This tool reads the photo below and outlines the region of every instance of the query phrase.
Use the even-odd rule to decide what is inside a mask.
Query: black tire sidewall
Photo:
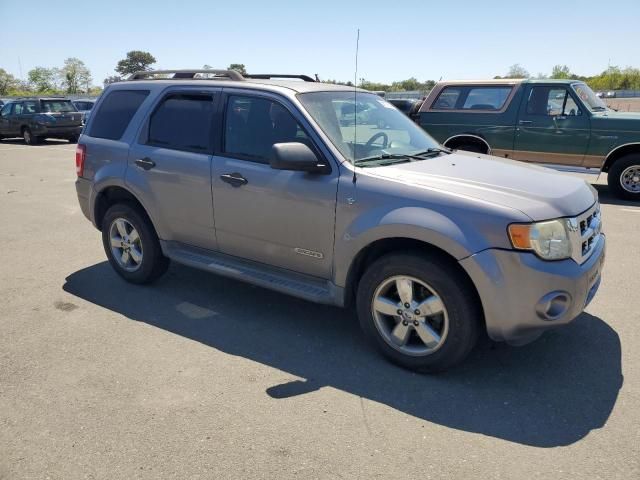
[[[379,259],[368,268],[359,283],[356,304],[361,327],[368,339],[391,361],[405,368],[423,372],[438,372],[454,366],[463,360],[473,348],[476,343],[482,321],[479,300],[467,277],[459,271],[453,263],[440,261],[432,255],[417,254],[390,254]],[[443,345],[433,353],[425,356],[412,356],[401,353],[386,343],[376,327],[371,309],[371,302],[376,289],[385,279],[397,275],[408,275],[422,280],[433,287],[445,305],[449,319],[449,330]]]
[[[610,191],[619,197],[628,200],[640,201],[640,193],[635,193],[629,192],[623,188],[620,181],[622,173],[629,167],[635,165],[640,166],[640,153],[635,153],[633,154],[625,155],[615,161],[609,170],[607,179]]]
[[[156,233],[147,216],[139,211],[135,206],[125,203],[121,203],[112,206],[107,210],[102,223],[102,237],[104,249],[110,264],[121,277],[132,283],[142,284],[152,282],[166,271],[168,264],[168,259],[163,256]],[[113,256],[110,243],[110,228],[113,221],[118,218],[124,218],[134,226],[140,236],[143,253],[142,265],[135,271],[131,272],[122,268]]]
[[[35,138],[29,127],[24,127],[22,133],[23,139],[26,145],[34,145],[38,142],[36,136]],[[28,131],[29,140],[27,140],[27,133]]]

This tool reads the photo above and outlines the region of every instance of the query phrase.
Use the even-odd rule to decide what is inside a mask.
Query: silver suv
[[[422,371],[443,370],[461,361],[470,352],[483,328],[493,340],[524,345],[547,329],[568,323],[582,312],[599,287],[606,240],[601,231],[600,210],[595,190],[584,181],[542,168],[480,154],[448,151],[383,98],[363,90],[314,82],[307,76],[245,75],[223,70],[143,72],[109,86],[97,102],[76,151],[77,193],[83,213],[101,232],[106,255],[117,273],[131,283],[149,283],[166,272],[170,260],[320,303],[344,306],[355,304],[364,333],[389,359],[404,367]]]

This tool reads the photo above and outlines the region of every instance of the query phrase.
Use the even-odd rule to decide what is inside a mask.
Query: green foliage
[[[114,76],[110,76],[104,79],[103,82],[104,87],[105,87],[112,83],[118,82],[123,80],[124,79],[120,76],[116,75]]]
[[[622,69],[616,66],[611,66],[599,75],[587,79],[586,81],[593,90],[640,90],[640,69],[629,67]]]
[[[570,68],[566,65],[555,65],[552,70],[551,74],[549,78],[556,79],[570,79],[575,78],[575,75],[571,73]]]
[[[244,64],[234,63],[229,65],[228,70],[233,70],[243,75],[247,74],[246,68]]]
[[[119,61],[115,69],[116,72],[123,76],[127,76],[140,71],[150,70],[150,68],[156,61],[155,57],[148,52],[142,51],[134,51],[136,50],[127,52],[126,58]]]
[[[88,91],[90,89],[92,79],[89,70],[84,63],[84,62],[74,57],[66,59],[60,73],[62,79],[62,83],[67,93],[74,94]]]
[[[7,95],[12,90],[19,86],[19,81],[11,74],[5,71],[4,69],[0,68],[0,95]]]
[[[56,82],[58,74],[57,69],[42,67],[38,66],[28,72],[28,82],[33,89],[38,92],[53,92],[56,88]]]
[[[530,78],[529,72],[519,64],[515,64],[510,66],[507,74],[503,78],[511,79],[512,78]],[[500,78],[499,76],[494,78]]]

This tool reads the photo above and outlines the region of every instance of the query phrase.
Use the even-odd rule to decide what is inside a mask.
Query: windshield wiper
[[[409,161],[416,161],[423,160],[429,156],[442,153],[451,153],[450,151],[442,148],[428,148],[428,149],[411,154],[399,154],[383,153],[355,160],[355,165],[383,160],[400,160],[397,162],[384,163],[384,165],[395,163],[401,163]]]

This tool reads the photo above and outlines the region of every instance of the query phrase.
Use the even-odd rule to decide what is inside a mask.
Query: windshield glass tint
[[[56,113],[73,112],[77,111],[76,109],[70,101],[58,100],[42,100],[42,111],[48,113]]]
[[[338,91],[336,92],[315,92],[299,94],[298,97],[305,108],[344,157],[352,162],[379,154],[410,155],[438,147],[438,143],[406,116],[387,101],[374,94],[358,92]]]
[[[573,89],[587,107],[592,111],[596,110],[600,110],[607,109],[606,104],[599,98],[596,95],[586,84],[579,83],[577,84],[572,84]]]

